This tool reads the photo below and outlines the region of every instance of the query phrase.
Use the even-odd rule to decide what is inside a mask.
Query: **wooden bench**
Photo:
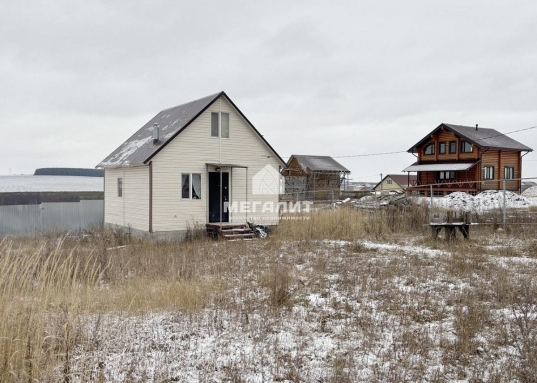
[[[438,217],[433,217],[429,225],[431,229],[433,239],[437,239],[442,229],[445,229],[445,239],[449,241],[456,238],[457,229],[461,232],[464,238],[468,240],[470,233],[470,225],[476,225],[471,223],[471,213],[467,212],[444,212],[446,213],[439,214]]]

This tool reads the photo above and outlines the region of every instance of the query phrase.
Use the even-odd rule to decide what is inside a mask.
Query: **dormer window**
[[[461,153],[471,153],[473,152],[473,148],[472,144],[467,141],[461,141]]]
[[[434,155],[435,151],[435,144],[433,143],[426,145],[424,149],[424,154],[427,155]]]

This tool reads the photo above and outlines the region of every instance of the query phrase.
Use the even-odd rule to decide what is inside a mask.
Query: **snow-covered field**
[[[537,243],[533,240],[516,240],[494,235],[481,243],[475,241],[451,246],[431,243],[419,238],[395,241],[320,241],[309,243],[288,243],[270,251],[258,243],[248,245],[216,244],[206,255],[212,259],[212,252],[235,251],[236,258],[222,258],[225,268],[217,278],[222,278],[223,288],[201,311],[153,311],[136,315],[115,313],[81,316],[83,339],[71,357],[71,373],[74,381],[189,382],[406,382],[530,382],[525,374],[535,373],[537,366],[527,359],[535,345],[524,342],[537,340],[537,307],[535,303],[537,268]]]
[[[0,193],[21,192],[59,192],[82,191],[104,191],[103,177],[86,177],[64,176],[41,176],[25,175],[23,176],[0,176]]]

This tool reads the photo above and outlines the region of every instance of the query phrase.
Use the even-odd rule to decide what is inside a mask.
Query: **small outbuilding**
[[[309,192],[316,194],[323,194],[337,191],[339,193],[344,183],[348,178],[350,171],[330,156],[302,155],[291,155],[283,172],[285,179],[285,190],[286,194],[291,194]]]
[[[204,229],[209,224],[219,225],[244,224],[248,221],[268,225],[276,225],[279,219],[278,208],[279,197],[280,171],[286,164],[260,133],[223,91],[203,98],[161,111],[102,161],[97,167],[105,169],[105,225],[122,228],[133,234],[151,233],[161,237],[180,237],[185,235],[189,229]]]

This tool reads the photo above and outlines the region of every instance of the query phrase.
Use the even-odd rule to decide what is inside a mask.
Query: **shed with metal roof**
[[[285,177],[286,188],[286,193],[290,194],[295,193],[321,193],[325,192],[330,194],[334,191],[339,191],[344,183],[348,178],[350,171],[330,156],[310,155],[292,155],[289,159],[283,173]]]

